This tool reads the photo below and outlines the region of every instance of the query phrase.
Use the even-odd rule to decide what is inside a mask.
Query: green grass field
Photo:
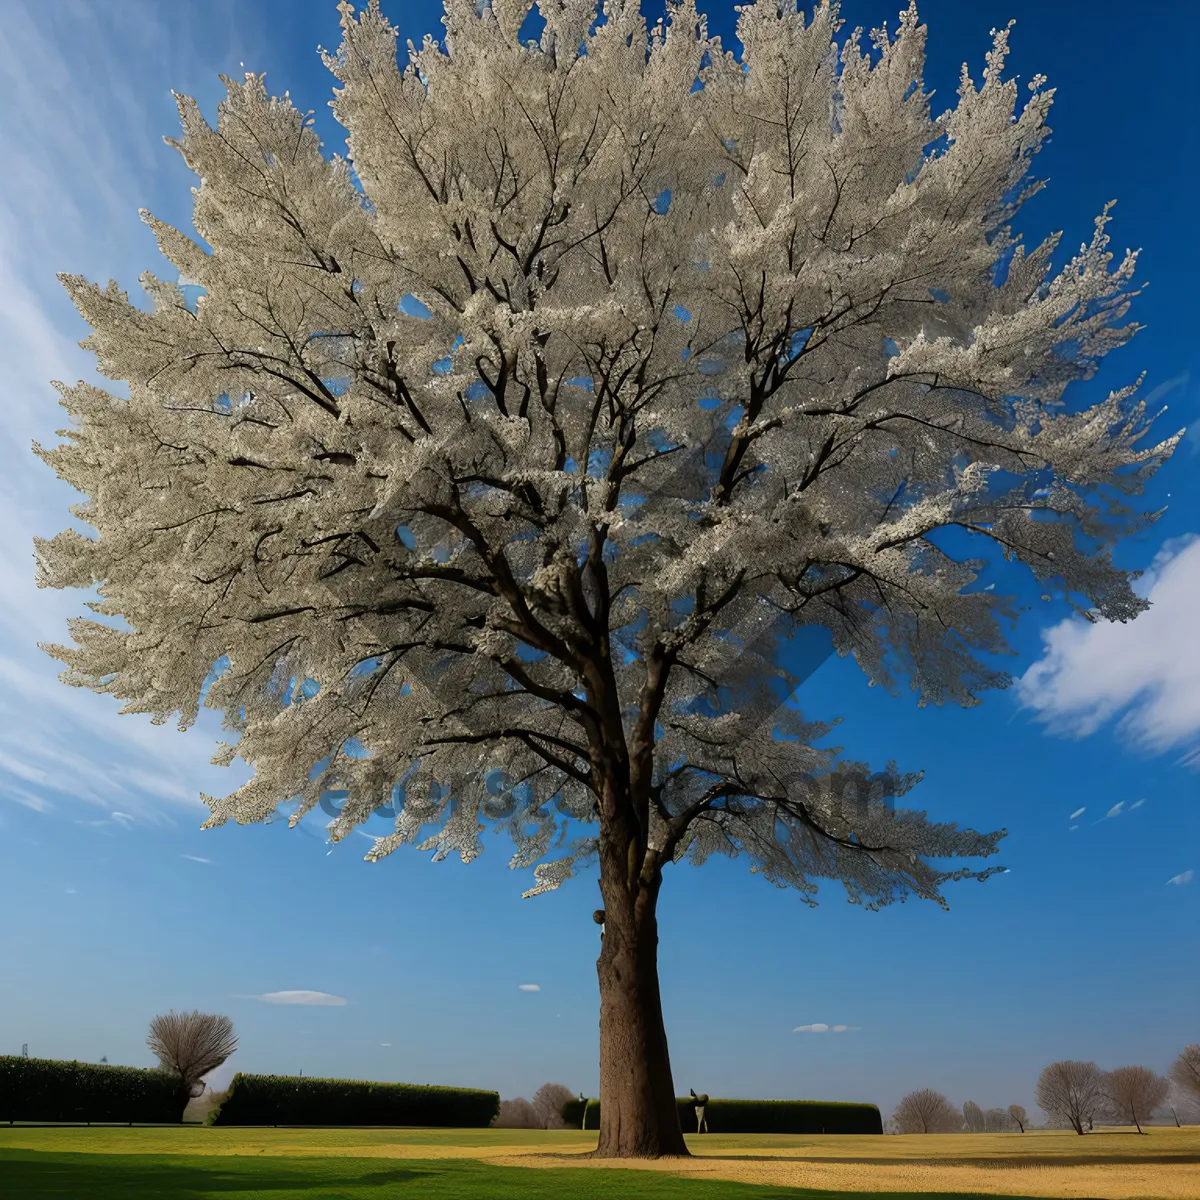
[[[823,1200],[839,1193],[770,1187],[726,1181],[702,1181],[654,1172],[634,1175],[627,1171],[566,1168],[537,1170],[489,1165],[472,1159],[403,1160],[305,1157],[301,1158],[230,1156],[217,1158],[192,1156],[87,1154],[22,1150],[0,1151],[0,1192],[11,1197],[62,1197],[119,1200],[168,1196],[186,1200],[221,1196],[283,1200],[347,1200],[351,1198],[445,1200],[611,1200],[636,1196],[648,1200],[780,1200],[791,1197]]]
[[[139,1200],[143,1197],[315,1200],[599,1200],[621,1197],[642,1200],[860,1200],[867,1195],[904,1200],[994,1195],[1012,1197],[1199,1197],[1200,1130],[1155,1130],[1144,1139],[1116,1130],[1081,1139],[1065,1134],[863,1137],[717,1136],[688,1139],[696,1158],[649,1164],[598,1165],[581,1157],[595,1146],[595,1136],[572,1131],[373,1129],[234,1129],[191,1127],[0,1127],[0,1197],[75,1200]]]

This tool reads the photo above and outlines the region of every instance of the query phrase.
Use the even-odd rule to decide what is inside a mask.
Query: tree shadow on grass
[[[368,1167],[361,1159],[296,1159],[240,1156],[197,1158],[156,1156],[23,1153],[0,1154],[0,1192],[11,1197],[104,1200],[138,1200],[142,1197],[171,1197],[177,1200],[194,1200],[234,1193],[244,1197],[270,1194],[278,1199],[331,1200],[367,1194],[382,1187],[412,1184],[428,1176],[429,1172],[372,1160]]]
[[[628,1170],[494,1166],[475,1160],[397,1160],[338,1157],[291,1158],[265,1155],[193,1156],[47,1153],[24,1151],[0,1151],[0,1196],[23,1200],[142,1200],[154,1196],[178,1200],[208,1200],[222,1196],[269,1200],[539,1200],[753,1200],[861,1200],[861,1194],[684,1177],[656,1171],[635,1172],[636,1181]],[[922,1200],[911,1194],[873,1193],[874,1200]],[[977,1196],[944,1193],[935,1200],[980,1200]]]

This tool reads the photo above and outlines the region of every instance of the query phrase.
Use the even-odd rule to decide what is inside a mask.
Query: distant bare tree
[[[928,1133],[955,1132],[962,1128],[962,1119],[946,1097],[935,1090],[927,1088],[908,1093],[901,1099],[893,1115],[895,1126],[899,1133]]]
[[[970,1100],[964,1103],[962,1110],[964,1122],[968,1131],[974,1133],[985,1132],[985,1117],[983,1111],[978,1104]]]
[[[532,1106],[539,1121],[539,1127],[546,1129],[562,1129],[568,1127],[564,1115],[565,1106],[577,1098],[568,1088],[561,1084],[548,1082],[542,1085],[535,1094],[532,1101]]]
[[[1166,1102],[1170,1088],[1170,1081],[1144,1066],[1132,1065],[1118,1068],[1108,1073],[1104,1079],[1104,1093],[1110,1115],[1133,1122],[1138,1132],[1142,1133],[1141,1125],[1152,1116],[1154,1111]]]
[[[1023,1135],[1028,1119],[1026,1109],[1022,1106],[1014,1104],[1009,1106],[1008,1113],[1011,1121],[1017,1125]]]
[[[993,1107],[984,1112],[985,1131],[991,1133],[1005,1132],[1011,1129],[1013,1122],[1008,1110],[1000,1107]]]
[[[196,1011],[177,1013],[173,1010],[166,1014],[156,1016],[151,1022],[147,1043],[164,1070],[179,1076],[189,1096],[194,1097],[203,1093],[202,1078],[227,1060],[237,1049],[238,1041],[229,1017]]]
[[[1176,1126],[1200,1124],[1200,1092],[1192,1092],[1172,1077],[1168,1096],[1167,1105],[1175,1122]]]
[[[1186,1046],[1173,1063],[1169,1073],[1170,1078],[1182,1091],[1200,1099],[1200,1042]]]
[[[516,1098],[507,1100],[501,1100],[497,1117],[492,1122],[493,1128],[522,1129],[532,1129],[541,1128],[538,1115],[530,1101],[524,1098]]]
[[[1052,1120],[1069,1124],[1078,1134],[1083,1135],[1085,1124],[1090,1128],[1094,1118],[1105,1105],[1104,1074],[1095,1063],[1066,1060],[1053,1063],[1043,1070],[1039,1079],[1036,1092],[1038,1103]]]

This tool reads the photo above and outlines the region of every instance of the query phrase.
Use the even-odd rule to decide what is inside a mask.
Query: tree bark
[[[601,1004],[600,1021],[600,1129],[596,1158],[620,1158],[686,1156],[688,1152],[679,1122],[660,995],[657,962],[658,938],[656,904],[662,877],[656,863],[649,874],[627,870],[622,855],[611,844],[601,850],[601,890],[605,904],[601,952],[597,962]]]

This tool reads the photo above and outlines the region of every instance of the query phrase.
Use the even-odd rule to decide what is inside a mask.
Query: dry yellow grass
[[[1041,1131],[1024,1134],[897,1136],[882,1137],[749,1135],[689,1137],[692,1159],[612,1163],[587,1159],[596,1135],[570,1131],[363,1129],[29,1128],[0,1128],[0,1146],[65,1152],[416,1158],[465,1157],[499,1165],[533,1168],[575,1166],[665,1171],[682,1176],[851,1192],[946,1192],[1103,1200],[1200,1200],[1200,1128],[1151,1128],[1145,1137],[1123,1129],[1100,1129],[1089,1135]]]
[[[1200,1200],[1200,1127],[1181,1129],[1152,1128],[1144,1138],[1124,1129],[1100,1130],[1081,1138],[1073,1133],[1035,1132],[1024,1134],[867,1137],[689,1137],[693,1159],[618,1164],[631,1169],[665,1170],[680,1175],[780,1186],[854,1192],[975,1193],[1098,1200]],[[561,1166],[572,1159],[560,1149],[558,1153],[487,1154],[487,1160],[502,1165]]]

